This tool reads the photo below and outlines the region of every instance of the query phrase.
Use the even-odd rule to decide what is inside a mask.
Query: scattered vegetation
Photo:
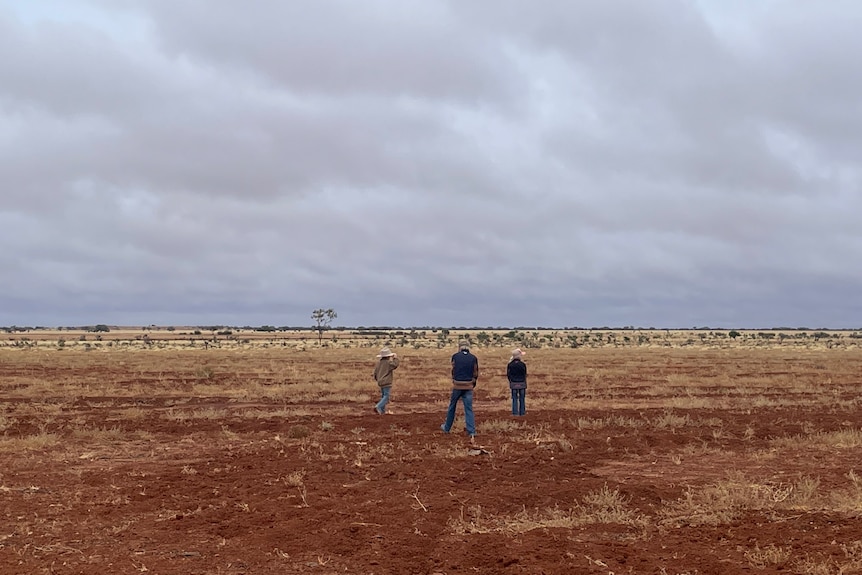
[[[313,330],[200,328],[146,331],[147,340],[130,337],[117,327],[99,334],[63,331],[64,346],[15,331],[0,346],[0,450],[7,469],[0,470],[0,494],[17,526],[0,535],[0,548],[9,549],[27,572],[50,572],[52,560],[109,556],[119,534],[149,541],[147,529],[169,526],[173,537],[194,520],[226,535],[216,549],[236,553],[247,534],[272,529],[266,549],[254,548],[256,556],[321,565],[333,559],[310,557],[280,526],[312,525],[316,537],[342,533],[339,550],[350,556],[354,540],[370,558],[378,530],[407,550],[416,541],[430,558],[432,541],[490,543],[495,553],[512,542],[554,541],[555,561],[565,562],[571,572],[636,572],[638,568],[618,562],[649,548],[657,557],[663,541],[684,542],[692,555],[708,540],[710,557],[721,555],[729,571],[749,569],[795,573],[850,573],[862,570],[862,550],[856,518],[862,508],[862,429],[857,424],[862,399],[857,388],[862,362],[856,339],[845,333],[795,332],[690,332],[587,330],[407,330],[367,329],[362,337],[335,329],[322,347],[315,346]],[[438,431],[449,387],[448,350],[462,336],[472,339],[484,369],[475,395],[479,433],[474,444],[464,438],[461,412],[450,435]],[[407,341],[392,392],[396,416],[375,417],[370,408],[378,393],[367,375],[380,346]],[[503,370],[513,344],[529,348],[530,382],[526,418],[509,418],[509,393]],[[63,531],[75,517],[87,517],[88,542]],[[149,571],[171,571],[154,560],[177,553],[175,546],[146,555]],[[650,565],[649,572],[694,573],[695,556],[685,566]],[[80,554],[55,546],[85,545]],[[444,560],[429,571],[449,572]],[[393,522],[400,531],[383,531],[384,522]]]

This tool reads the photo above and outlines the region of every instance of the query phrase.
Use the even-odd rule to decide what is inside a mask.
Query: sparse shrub
[[[791,547],[780,547],[773,544],[769,544],[761,549],[759,545],[755,545],[754,549],[750,549],[744,552],[744,557],[748,560],[751,565],[761,569],[771,565],[780,565],[787,562],[791,556]]]
[[[629,500],[616,489],[612,490],[606,484],[598,490],[588,493],[582,498],[583,506],[586,511],[585,517],[591,522],[608,523],[631,523],[636,517],[635,513],[628,508]]]
[[[683,415],[681,416],[677,415],[671,411],[667,411],[661,416],[656,418],[653,423],[654,427],[658,429],[674,429],[687,426],[691,423],[690,419],[688,415]]]
[[[215,370],[210,366],[202,366],[196,370],[195,374],[198,379],[205,380],[211,380],[215,374]]]
[[[294,439],[299,439],[308,437],[311,433],[310,428],[305,425],[298,424],[290,427],[287,433],[288,437]]]

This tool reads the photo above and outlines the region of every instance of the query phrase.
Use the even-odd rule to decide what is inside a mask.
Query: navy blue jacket
[[[526,364],[519,359],[512,359],[507,366],[507,376],[511,389],[526,389],[527,371]]]
[[[477,357],[467,350],[461,350],[452,356],[452,380],[458,382],[475,382],[479,374]]]

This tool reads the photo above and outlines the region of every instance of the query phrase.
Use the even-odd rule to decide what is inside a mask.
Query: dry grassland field
[[[635,330],[326,332],[321,343],[313,332],[216,331],[112,328],[109,333],[39,330],[5,333],[0,338],[0,574],[17,574],[598,574],[862,574],[862,354],[856,332],[746,332]],[[440,431],[450,391],[449,356],[467,335],[482,367],[475,401],[478,435],[472,444],[464,434],[462,409],[449,436]],[[395,375],[390,415],[376,415],[371,408],[379,394],[371,375],[377,350],[388,343],[403,360]],[[514,346],[525,348],[529,373],[526,417],[513,418],[504,369]]]

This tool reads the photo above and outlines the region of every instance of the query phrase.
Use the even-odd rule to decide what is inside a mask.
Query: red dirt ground
[[[689,490],[737,476],[754,483],[786,487],[803,477],[817,477],[820,492],[846,488],[862,453],[859,445],[779,444],[775,439],[859,429],[861,413],[857,394],[859,353],[840,359],[854,363],[840,378],[818,359],[791,363],[792,382],[831,381],[826,389],[765,386],[757,398],[721,404],[743,390],[730,386],[710,388],[711,377],[736,369],[751,372],[751,358],[727,357],[719,364],[694,357],[673,358],[648,356],[601,386],[602,398],[579,376],[537,374],[531,382],[525,419],[511,418],[505,398],[480,391],[475,405],[480,433],[473,444],[464,436],[461,418],[449,436],[440,432],[448,391],[397,390],[392,415],[373,415],[370,401],[242,402],[214,394],[177,398],[80,393],[72,400],[20,396],[21,377],[33,371],[0,362],[0,397],[6,442],[0,450],[0,574],[52,573],[315,574],[607,574],[860,573],[857,551],[862,532],[858,508],[819,506],[737,510],[732,519],[714,524],[668,519],[662,513]],[[480,532],[496,518],[517,518],[519,513],[570,509],[604,488],[618,491],[632,512],[647,518],[643,525],[608,522]],[[687,395],[654,385],[658,372],[684,374],[701,383],[690,408],[680,403]],[[134,380],[131,370],[101,360],[92,366],[106,381]],[[41,379],[52,381],[68,377],[68,367],[59,362],[42,366]],[[430,366],[421,361],[399,374],[405,382]],[[670,412],[690,422],[663,426],[655,423]],[[786,556],[758,562],[758,553],[779,548]],[[780,371],[758,355],[759,372]],[[254,415],[261,410],[286,408],[279,417]],[[24,439],[49,436],[45,446]]]

